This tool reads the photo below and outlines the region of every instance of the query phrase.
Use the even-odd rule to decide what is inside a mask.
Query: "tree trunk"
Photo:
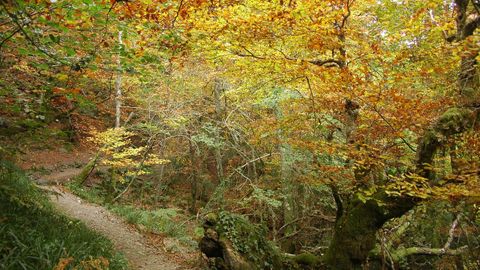
[[[216,117],[219,122],[223,121],[224,107],[222,103],[221,97],[222,93],[225,89],[224,88],[224,83],[220,79],[216,79],[215,82],[214,87],[215,109]],[[218,147],[216,147],[214,151],[214,156],[215,156],[217,176],[220,183],[223,183],[224,179],[223,170],[223,160],[221,151],[223,150]]]
[[[196,157],[197,155],[193,144],[190,140],[189,146],[190,154],[190,160],[192,169],[191,186],[191,200],[190,212],[195,214],[196,210],[196,206],[198,190],[198,162]]]
[[[282,187],[283,196],[282,201],[282,224],[289,224],[283,231],[283,235],[286,236],[293,234],[296,229],[296,225],[294,221],[299,214],[296,210],[296,201],[297,185],[293,179],[292,156],[292,148],[288,142],[288,138],[285,134],[285,132],[281,126],[277,131],[278,146],[278,151],[280,155],[280,179]],[[284,93],[289,90],[282,89],[274,93],[276,101],[273,108],[276,120],[280,122],[284,117],[280,102]],[[290,237],[286,237],[282,244],[282,249],[290,253],[295,253],[295,248]]]
[[[416,201],[411,198],[397,198],[389,197],[383,192],[379,192],[371,199],[364,202],[356,198],[352,200],[347,206],[343,215],[336,221],[333,239],[326,254],[325,261],[332,269],[361,269],[362,264],[367,260],[370,251],[375,247],[376,239],[376,232],[390,219],[401,216],[414,207]],[[386,205],[379,206],[378,201]]]
[[[78,185],[83,185],[84,183],[90,175],[95,168],[97,164],[97,162],[100,156],[100,151],[96,153],[96,155],[92,158],[91,158],[89,162],[84,166],[79,174],[79,175],[76,176],[74,180]]]
[[[118,43],[119,47],[117,59],[117,75],[115,83],[115,89],[116,93],[115,100],[115,128],[119,128],[121,123],[120,124],[121,116],[121,107],[122,91],[121,87],[122,79],[122,73],[121,56],[121,52],[123,44],[122,37],[122,31],[118,31]]]

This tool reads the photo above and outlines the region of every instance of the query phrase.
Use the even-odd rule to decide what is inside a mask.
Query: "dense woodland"
[[[480,79],[478,63],[480,46],[480,0],[285,0],[0,0],[0,155],[2,162],[19,163],[21,158],[43,150],[88,153],[89,160],[76,164],[80,172],[63,186],[84,199],[103,205],[143,230],[177,238],[180,251],[185,245],[193,256],[187,264],[204,269],[480,269]],[[0,216],[0,265],[7,269],[41,269],[13,260],[13,241],[2,228],[8,208]],[[107,269],[105,265],[84,266],[53,258],[49,269]],[[0,182],[0,194],[21,202],[21,190],[9,188],[11,180]],[[40,167],[30,167],[26,174],[47,173]],[[10,177],[2,164],[2,180]],[[74,253],[58,256],[76,259]]]

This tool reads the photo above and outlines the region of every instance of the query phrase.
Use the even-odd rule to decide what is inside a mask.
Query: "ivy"
[[[255,225],[251,223],[243,216],[223,211],[218,214],[218,221],[217,228],[220,235],[226,237],[232,244],[235,250],[239,251],[240,253],[244,255],[260,269],[272,269],[278,259],[278,255],[272,244],[267,240],[266,233],[267,231],[265,227],[260,225]]]

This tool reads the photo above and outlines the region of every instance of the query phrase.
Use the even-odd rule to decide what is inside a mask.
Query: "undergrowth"
[[[113,251],[113,246],[107,239],[89,229],[81,222],[71,220],[56,213],[45,195],[32,184],[23,172],[10,163],[0,160],[0,269],[33,269],[37,270],[52,269],[127,269],[127,264],[122,255]]]
[[[72,182],[68,184],[68,188],[78,196],[90,202],[104,205],[106,207],[129,223],[135,225],[140,229],[151,233],[160,234],[177,239],[179,241],[184,245],[192,249],[196,248],[197,243],[193,238],[188,231],[186,224],[179,224],[178,220],[188,218],[178,213],[178,211],[172,208],[166,208],[144,209],[129,205],[108,202],[104,191],[97,187],[89,188],[77,185],[79,184]],[[193,234],[197,234],[197,232],[193,232]]]
[[[126,206],[116,205],[109,207],[112,211],[125,219],[129,223],[143,226],[147,231],[159,234],[164,234],[167,236],[175,238],[184,244],[191,246],[196,246],[196,242],[188,235],[186,226],[178,223],[177,220],[178,214],[176,210],[169,208],[163,209],[163,208],[151,210],[138,209],[132,206]]]
[[[100,204],[101,205],[106,204],[106,202],[101,191],[102,190],[100,190],[96,188],[86,188],[80,185],[74,181],[69,181],[66,186],[75,194],[83,199],[84,199],[92,203]]]

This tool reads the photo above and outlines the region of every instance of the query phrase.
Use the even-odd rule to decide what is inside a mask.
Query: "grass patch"
[[[172,219],[177,216],[177,212],[173,209],[164,209],[148,210],[138,209],[132,206],[124,206],[116,205],[109,207],[113,212],[122,217],[128,222],[132,224],[138,224],[143,226],[149,231],[159,234],[165,234],[173,237],[183,233],[184,229]]]
[[[192,243],[197,243],[192,238],[188,236],[187,230],[185,225],[179,224],[178,219],[179,215],[176,210],[171,208],[148,210],[140,209],[130,206],[115,205],[110,207],[111,211],[124,218],[128,222],[132,224],[140,225],[146,229],[147,231],[159,234],[163,234],[177,239],[181,242],[188,245],[192,245]]]
[[[87,200],[88,202],[95,203],[101,205],[105,204],[105,200],[101,190],[97,188],[88,188],[75,182],[76,181],[71,181],[66,184],[66,185],[70,191],[71,191],[76,195],[83,199]]]
[[[24,174],[12,164],[2,161],[0,165],[0,269],[113,269],[127,269],[126,260],[118,253],[114,251],[111,242],[102,236],[88,229],[83,223],[71,220],[56,213],[44,194],[35,187]]]

